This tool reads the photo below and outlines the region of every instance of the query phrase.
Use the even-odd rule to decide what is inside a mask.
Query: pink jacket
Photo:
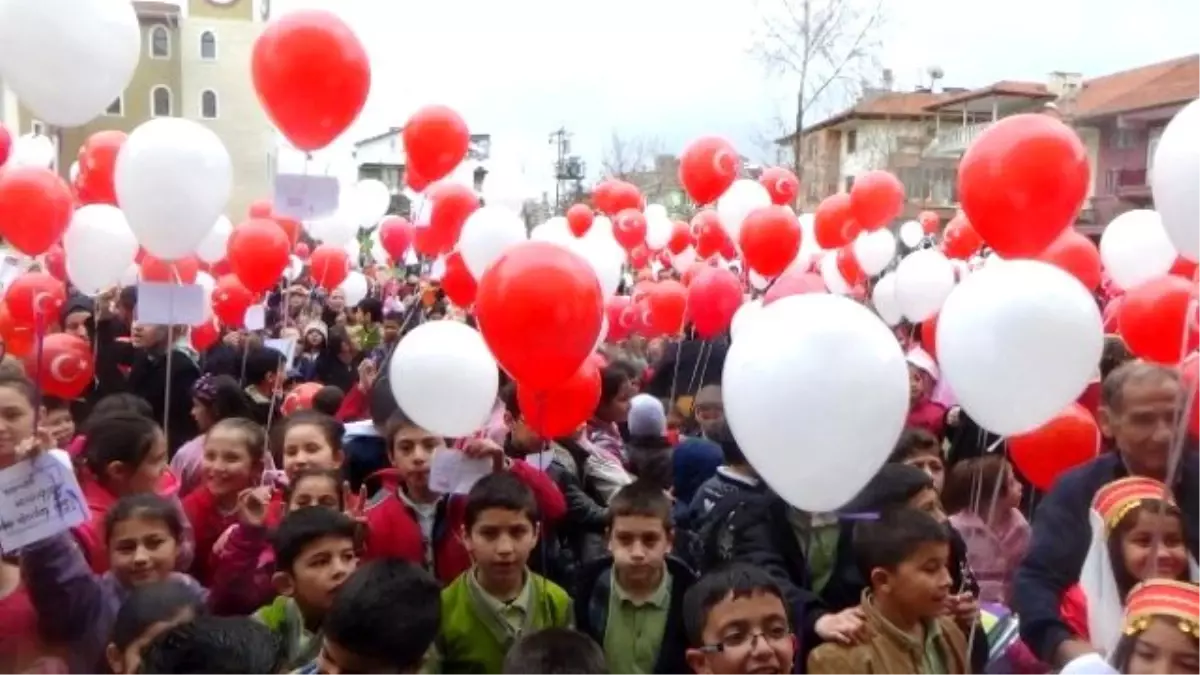
[[[1010,509],[1009,513],[988,523],[976,513],[965,510],[950,516],[950,522],[963,538],[967,549],[967,560],[980,586],[979,601],[1010,606],[1013,580],[1018,566],[1028,550],[1031,536],[1031,527],[1023,514],[1018,509]]]

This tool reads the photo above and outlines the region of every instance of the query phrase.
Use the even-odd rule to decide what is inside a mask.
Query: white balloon
[[[766,188],[756,181],[749,179],[739,179],[733,183],[723,195],[717,200],[717,212],[723,227],[735,244],[739,242],[740,229],[746,216],[755,209],[772,205],[770,195]]]
[[[664,215],[660,216],[651,217],[647,214],[647,228],[645,240],[645,244],[650,251],[658,251],[664,248],[669,243],[673,230],[673,223],[665,214],[664,208]]]
[[[886,460],[905,423],[909,407],[908,373],[904,355],[892,333],[870,310],[847,298],[823,294],[801,294],[780,299],[767,307],[740,331],[728,350],[723,371],[723,395],[726,417],[733,435],[759,475],[792,506],[805,511],[824,512],[835,510],[855,495]]]
[[[566,247],[575,236],[570,232],[568,222],[564,216],[554,216],[545,222],[534,227],[529,238],[534,241],[541,241],[558,244]]]
[[[228,241],[233,231],[233,225],[227,217],[223,215],[218,217],[212,228],[196,248],[196,254],[201,260],[207,263],[215,263],[226,258]]]
[[[739,306],[732,318],[730,326],[730,336],[735,339],[739,333],[757,320],[760,314],[764,310],[762,298],[746,302]]]
[[[1200,184],[1200,101],[1192,101],[1175,115],[1164,131],[1155,150],[1150,178],[1152,194],[1156,210],[1161,214],[1164,227],[1178,253],[1192,261],[1200,261],[1200,208],[1196,196],[1196,186]]]
[[[697,260],[697,256],[693,247],[689,247],[682,252],[671,257],[671,266],[676,272],[681,274],[691,267]]]
[[[343,208],[328,217],[305,222],[305,226],[311,236],[321,242],[337,246],[344,246],[356,237],[359,229],[356,217]]]
[[[290,283],[295,281],[300,276],[303,271],[305,264],[297,255],[291,255],[289,259],[289,263],[284,272],[285,279]]]
[[[896,297],[896,273],[889,273],[880,278],[873,288],[871,297],[872,303],[877,313],[886,324],[893,327],[899,324],[903,319],[903,315]]]
[[[924,237],[924,230],[921,224],[915,220],[909,220],[902,224],[899,230],[899,237],[901,242],[908,248],[913,248],[917,246]]]
[[[439,256],[431,263],[429,275],[430,279],[434,281],[439,281],[444,277],[446,270],[446,262],[444,254],[443,256]]]
[[[389,379],[392,392],[401,410],[418,425],[439,436],[466,437],[478,430],[489,417],[495,404],[498,391],[498,368],[482,337],[477,331],[458,321],[443,320],[425,323],[410,331],[397,345],[390,360]]]
[[[1101,237],[1099,251],[1101,259],[1112,280],[1121,288],[1128,289],[1150,280],[1167,274],[1179,255],[1165,229],[1160,215],[1153,210],[1137,209],[1120,214],[1106,226]],[[1200,227],[1200,223],[1193,223],[1194,227]]]
[[[113,206],[104,204],[91,204],[76,210],[63,237],[63,246],[67,261],[67,274],[71,282],[86,294],[93,295],[109,287],[122,283],[125,272],[131,266],[135,268],[134,284],[137,267],[134,263],[138,250],[138,243],[121,210]]]
[[[833,294],[840,295],[847,295],[851,290],[849,283],[845,280],[838,269],[835,255],[831,254],[826,254],[820,260],[818,269],[827,289]]]
[[[798,218],[802,233],[800,248],[795,259],[788,265],[788,270],[807,270],[815,258],[821,254],[824,250],[817,242],[814,231],[815,219],[814,214],[800,214]],[[791,211],[790,206],[784,207]]]
[[[526,231],[524,222],[515,214],[504,207],[488,204],[477,209],[469,216],[463,226],[458,243],[458,249],[468,270],[475,279],[480,279],[489,266],[509,248],[526,240]]]
[[[347,306],[351,307],[355,306],[367,296],[368,290],[368,283],[366,278],[361,272],[355,271],[350,271],[338,288],[344,292]]]
[[[51,168],[55,160],[56,150],[54,143],[48,136],[30,133],[22,135],[13,142],[7,164],[14,167],[19,166],[34,167],[47,169]]]
[[[621,281],[621,272],[627,255],[613,237],[611,221],[607,217],[597,216],[592,226],[582,239],[573,237],[567,242],[566,247],[586,259],[594,270],[606,298],[614,295]]]
[[[3,0],[0,7],[0,78],[35,117],[51,125],[66,127],[81,126],[104,112],[129,85],[140,58],[142,45],[140,26],[132,3],[116,0]]]
[[[955,275],[954,268],[946,257],[937,249],[922,249],[911,253],[901,260],[895,272],[895,295],[900,309],[908,320],[915,323],[923,321],[935,315],[955,286]]]
[[[749,285],[755,290],[760,291],[765,291],[771,282],[771,280],[759,274],[753,270],[750,270],[748,276]]]
[[[1053,265],[1031,260],[1011,260],[995,266],[988,266],[971,274],[949,295],[939,314],[936,339],[941,372],[966,412],[984,428],[1002,435],[1022,434],[1041,426],[1079,396],[1093,375],[1103,349],[1103,327],[1100,312],[1091,293],[1074,277]]]
[[[365,179],[357,182],[353,189],[352,204],[356,218],[356,225],[363,227],[374,226],[388,211],[391,201],[391,195],[388,187],[378,180],[372,179]]]
[[[380,236],[380,232],[379,228],[375,228],[371,233],[369,238],[370,248],[369,254],[374,262],[383,262],[387,261],[391,258],[383,245]],[[394,261],[398,264],[401,261]]]
[[[518,167],[492,166],[488,172],[484,180],[481,191],[483,199],[488,205],[503,207],[515,213],[520,213],[526,201],[534,198],[540,193],[537,189],[531,186],[528,179]]]
[[[122,287],[137,286],[140,276],[140,266],[135,263],[131,263],[120,276],[119,285]],[[70,276],[71,263],[68,259],[67,268],[68,266],[68,275]]]
[[[896,238],[888,229],[884,228],[871,232],[860,233],[853,243],[853,252],[863,272],[872,277],[882,272],[895,256],[896,248]]]
[[[114,185],[119,204],[140,244],[153,255],[163,260],[175,260],[191,254],[215,225],[226,206],[232,190],[232,167],[230,155],[219,137],[208,127],[183,118],[158,117],[141,124],[130,134],[118,153],[114,174]]]
[[[648,221],[654,218],[669,220],[669,214],[665,206],[656,203],[647,205],[643,211],[644,215]]]
[[[69,180],[72,184],[77,180],[79,173],[80,169],[78,160],[71,163],[68,174]]]
[[[345,243],[343,247],[346,252],[349,259],[351,269],[357,269],[361,268],[361,247],[357,239],[351,239]]]

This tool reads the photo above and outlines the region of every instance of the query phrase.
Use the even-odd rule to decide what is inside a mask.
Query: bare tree
[[[751,51],[771,73],[789,78],[794,84],[795,106],[793,152],[793,170],[803,182],[804,170],[800,134],[810,113],[839,95],[847,103],[856,97],[862,82],[877,65],[876,56],[880,47],[878,36],[884,17],[881,0],[760,0],[762,11],[761,25]]]
[[[629,180],[653,170],[656,157],[661,154],[663,145],[658,139],[639,137],[622,136],[619,132],[613,131],[609,145],[604,151],[601,162],[602,170],[606,176],[623,180]]]

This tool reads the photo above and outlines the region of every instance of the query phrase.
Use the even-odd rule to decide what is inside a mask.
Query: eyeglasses
[[[762,631],[757,631],[749,633],[736,633],[724,638],[719,643],[702,645],[701,651],[708,653],[721,653],[754,648],[760,638],[769,644],[781,642],[792,638],[792,634],[789,628],[785,626],[775,626]]]

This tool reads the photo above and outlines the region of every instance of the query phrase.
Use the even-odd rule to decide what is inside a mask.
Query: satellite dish
[[[929,67],[927,72],[932,80],[938,80],[944,78],[944,73],[943,69],[939,66],[934,65]]]

